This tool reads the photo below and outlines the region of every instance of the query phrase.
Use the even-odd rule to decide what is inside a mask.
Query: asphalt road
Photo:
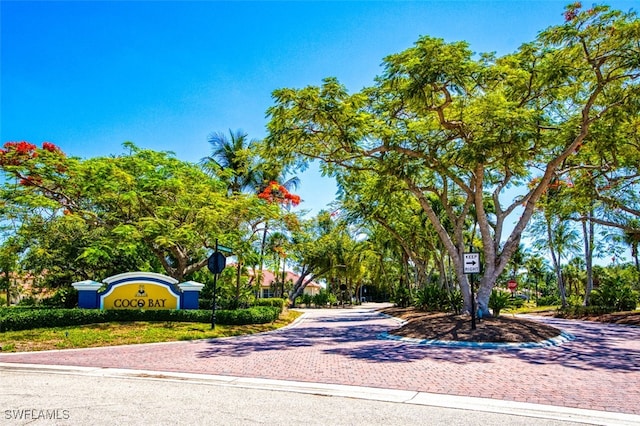
[[[67,373],[50,373],[38,371],[1,370],[0,375],[0,424],[23,425],[32,424],[85,425],[112,425],[116,424],[139,425],[325,425],[494,425],[570,425],[579,423],[494,413],[393,402],[232,386],[204,381],[153,377],[112,377]]]
[[[321,424],[325,425],[500,424],[571,424],[640,425],[640,327],[570,321],[548,318],[539,319],[570,333],[574,337],[557,345],[530,348],[490,348],[435,345],[385,339],[384,333],[398,326],[398,322],[378,314],[373,305],[354,309],[309,310],[294,325],[274,332],[229,338],[153,344],[24,353],[0,353],[0,424],[101,424]]]

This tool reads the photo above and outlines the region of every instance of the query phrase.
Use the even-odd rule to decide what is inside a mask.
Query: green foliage
[[[526,300],[520,297],[512,297],[510,298],[509,307],[511,309],[518,309],[524,306]]]
[[[105,322],[109,322],[105,317],[107,311],[78,309],[65,310],[59,309],[14,309],[11,308],[0,311],[0,332],[9,331],[25,330],[37,328],[55,327]]]
[[[410,291],[407,287],[400,285],[395,288],[392,294],[391,300],[396,306],[401,307],[407,307],[412,304],[412,300],[411,296]]]
[[[262,324],[275,321],[279,316],[281,311],[279,308],[270,306],[258,306],[246,309],[230,310],[216,311],[216,322],[222,324],[233,325]]]
[[[68,158],[56,151],[57,157],[43,149],[28,158],[8,159],[2,164],[2,173],[17,177],[28,176],[39,184],[4,184],[3,195],[12,214],[20,219],[21,226],[18,230],[26,266],[36,272],[47,271],[46,277],[59,285],[88,277],[96,279],[129,270],[163,270],[167,275],[180,280],[206,265],[207,249],[214,246],[214,238],[222,236],[233,241],[247,222],[261,216],[263,203],[255,196],[240,196],[228,198],[224,182],[207,174],[197,165],[179,160],[171,153],[142,149],[126,142],[127,154],[83,160]]]
[[[432,284],[424,286],[416,291],[414,301],[414,305],[420,309],[427,311],[440,311],[442,307],[442,298],[443,294],[442,290],[439,286]]]
[[[567,302],[566,300],[567,305],[571,307],[582,306],[583,304],[583,299],[580,295],[572,294],[567,297]]]
[[[335,295],[329,292],[322,288],[319,293],[313,296],[312,300],[314,305],[317,307],[325,307],[328,305],[332,305],[337,303],[337,299]]]
[[[194,322],[207,323],[211,321],[211,310],[113,310],[75,309],[29,309],[1,308],[0,313],[0,332],[9,331],[26,330],[38,328],[60,327],[109,322],[152,321],[183,322]],[[217,324],[234,325],[261,324],[276,321],[281,311],[278,307],[257,306],[252,308],[232,311],[221,310],[216,312],[216,320]]]
[[[309,294],[305,293],[301,296],[301,303],[303,303],[306,307],[310,307],[313,301],[313,296]]]
[[[427,311],[434,311],[445,312],[453,310],[454,312],[458,312],[462,305],[462,297],[460,291],[451,293],[446,289],[434,284],[429,284],[416,291],[414,301],[414,305],[420,309]]]
[[[557,317],[564,318],[573,318],[592,315],[602,315],[610,313],[615,311],[614,309],[606,307],[600,306],[568,306],[563,308],[558,309],[557,313]]]
[[[276,90],[273,95],[275,104],[269,110],[269,136],[265,141],[269,155],[287,165],[320,159],[326,172],[338,178],[345,204],[342,211],[369,224],[375,220],[391,238],[384,242],[399,243],[403,269],[422,274],[431,267],[434,258],[451,257],[462,287],[468,290],[460,257],[465,247],[471,219],[476,219],[483,232],[483,256],[485,263],[496,267],[483,274],[482,290],[490,290],[516,250],[524,226],[515,227],[508,237],[501,232],[518,205],[525,204],[518,225],[525,225],[544,197],[561,194],[559,179],[569,168],[574,173],[584,165],[589,175],[601,175],[612,183],[637,181],[637,153],[632,163],[627,152],[637,152],[638,104],[637,54],[638,24],[636,12],[623,13],[604,6],[584,10],[579,6],[570,8],[565,22],[544,31],[513,53],[503,56],[474,53],[466,42],[451,42],[428,36],[420,37],[411,48],[383,59],[383,71],[372,86],[352,94],[335,78],[325,78],[320,85]],[[582,153],[602,146],[626,148],[614,156],[594,156],[589,164],[581,159]],[[393,301],[403,307],[410,303],[409,291],[401,288],[394,291]],[[425,239],[435,247],[422,251],[427,244],[416,243],[416,236],[427,237],[430,226],[438,235]],[[522,193],[519,201],[503,195],[514,187]],[[412,208],[416,203],[426,218],[422,224]],[[387,273],[394,259],[388,256],[380,269]],[[622,161],[628,164],[625,172],[614,170]],[[402,193],[415,202],[398,202]],[[387,283],[397,282],[398,276],[387,276]],[[624,194],[638,194],[621,185]],[[481,291],[482,297],[490,297],[490,291]]]
[[[64,287],[58,289],[53,296],[42,300],[41,303],[43,306],[53,308],[65,308],[69,309],[73,308],[77,306],[78,298],[78,292],[75,288],[71,287]]]
[[[204,298],[200,297],[198,301],[198,306],[199,310],[211,310],[212,308],[211,298]]]
[[[633,290],[631,285],[618,279],[611,279],[601,283],[599,287],[592,291],[590,298],[590,305],[608,309],[612,311],[630,311],[636,308],[638,301],[639,293]]]
[[[561,301],[559,296],[557,294],[553,294],[553,295],[546,296],[542,296],[538,297],[537,302],[537,306],[555,306],[560,305]]]
[[[31,296],[27,296],[23,298],[18,302],[17,306],[22,307],[34,307],[38,304],[38,300],[35,297]]]
[[[253,303],[254,306],[262,306],[275,307],[280,309],[280,311],[283,311],[287,303],[287,299],[277,298],[257,298]]]
[[[455,314],[459,314],[462,310],[464,303],[464,301],[462,293],[460,290],[454,290],[449,293],[449,297],[450,305],[452,310]]]
[[[492,310],[494,316],[500,316],[500,311],[506,308],[510,305],[510,301],[511,297],[509,293],[497,289],[493,289],[490,295],[488,303],[489,308]]]

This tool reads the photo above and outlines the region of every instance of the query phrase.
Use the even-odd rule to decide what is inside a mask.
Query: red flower
[[[51,152],[55,152],[59,150],[59,148],[54,144],[50,142],[43,142],[42,147],[43,149],[48,151]]]
[[[292,194],[282,185],[274,181],[270,181],[266,188],[262,192],[258,194],[258,197],[272,203],[276,202],[280,204],[286,204],[290,203],[296,207],[300,202],[300,197],[294,194]]]
[[[36,146],[28,142],[24,141],[19,142],[7,142],[3,145],[7,150],[7,152],[13,150],[19,154],[30,154],[38,148]]]
[[[34,151],[35,151],[36,147],[36,146],[30,143],[25,141],[22,141],[17,144],[15,148],[18,153],[23,154],[29,154]]]

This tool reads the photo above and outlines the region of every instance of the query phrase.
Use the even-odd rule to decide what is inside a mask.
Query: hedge
[[[216,323],[220,324],[233,325],[262,324],[275,321],[279,316],[281,312],[280,308],[264,306],[257,306],[248,309],[228,310],[224,310],[216,311]]]
[[[275,307],[280,309],[281,312],[285,307],[288,302],[287,299],[279,298],[259,298],[254,301],[253,306],[260,306]]]
[[[0,332],[24,330],[39,328],[64,327],[97,323],[114,322],[148,321],[153,322],[194,322],[207,323],[211,321],[211,310],[108,310],[86,309],[12,309],[0,309]],[[253,307],[253,308],[230,311],[220,310],[216,312],[216,323],[223,325],[235,325],[262,324],[275,321],[279,317],[281,310],[273,307]]]

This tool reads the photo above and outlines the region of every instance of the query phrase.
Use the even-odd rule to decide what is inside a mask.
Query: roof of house
[[[263,269],[262,274],[262,287],[270,287],[271,283],[277,280],[275,274],[271,271]],[[290,271],[285,271],[285,282],[289,281],[296,282],[299,278],[301,276]],[[313,281],[312,281],[307,284],[307,287],[311,288],[315,287],[318,288],[322,288],[321,285]],[[249,275],[251,276],[253,275],[253,271],[249,268]],[[277,274],[279,275],[278,280],[279,280],[281,276],[281,271]]]

